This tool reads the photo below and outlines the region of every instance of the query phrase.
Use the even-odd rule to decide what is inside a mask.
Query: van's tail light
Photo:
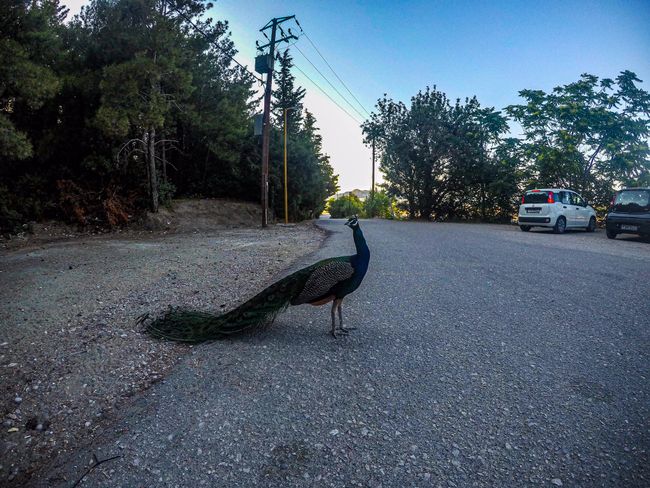
[[[521,198],[521,203],[524,204],[525,197],[523,194]]]
[[[547,204],[548,202],[550,204],[555,203],[554,198],[554,194],[551,192],[549,192],[548,195]]]
[[[610,208],[612,208],[614,206],[616,198],[616,194],[614,194],[611,199],[610,204]]]

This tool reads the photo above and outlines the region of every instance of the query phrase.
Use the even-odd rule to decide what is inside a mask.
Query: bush
[[[331,198],[328,202],[328,206],[329,212],[332,218],[346,218],[356,214],[363,214],[363,204],[357,196],[351,194],[337,198]]]
[[[23,215],[17,210],[18,206],[15,195],[9,191],[9,189],[5,186],[0,186],[0,232],[12,233],[17,231],[23,219]]]
[[[372,196],[367,198],[363,204],[364,212],[364,216],[367,218],[377,217],[381,218],[390,219],[395,217],[392,211],[392,200],[383,192],[375,192]]]

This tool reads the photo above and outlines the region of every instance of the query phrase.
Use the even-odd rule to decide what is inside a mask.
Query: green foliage
[[[336,198],[335,196],[329,200],[327,204],[328,210],[332,218],[348,218],[354,215],[362,215],[364,208],[364,206],[360,199],[354,194],[349,194]]]
[[[23,0],[6,0],[0,7],[0,158],[11,160],[24,160],[33,155],[33,148],[29,125],[30,119],[45,102],[55,96],[60,88],[60,80],[51,67],[56,61],[63,8],[59,6],[58,0],[27,1]]]
[[[370,195],[363,203],[363,216],[367,218],[378,217],[388,219],[395,218],[392,199],[384,192],[380,191]]]
[[[160,183],[159,190],[159,195],[160,203],[165,206],[170,206],[172,202],[172,199],[176,193],[177,190],[175,186],[171,181],[163,179]]]
[[[257,104],[251,76],[231,60],[236,52],[225,21],[214,21],[205,15],[212,4],[204,0],[175,0],[172,7],[167,0],[91,0],[72,21],[62,24],[63,12],[57,0],[9,0],[0,5],[0,158],[0,180],[8,183],[0,193],[0,226],[14,229],[16,223],[46,217],[63,218],[86,224],[120,225],[148,207],[156,210],[158,203],[168,204],[173,195],[199,197],[225,197],[259,201],[261,154],[259,140],[253,136],[252,116]],[[293,221],[322,213],[326,198],[337,191],[337,179],[322,148],[314,117],[301,109],[305,90],[295,86],[290,55],[284,54],[277,71],[272,132],[270,191],[273,209],[278,216],[282,208],[283,121],[277,117],[277,107],[300,106],[291,112],[288,125],[290,212]]]
[[[554,88],[550,94],[539,90],[522,90],[519,95],[525,99],[525,104],[508,106],[505,110],[524,128],[524,139],[522,143],[522,156],[532,170],[532,181],[535,185],[568,187],[582,193],[589,201],[599,204],[606,204],[611,194],[612,187],[618,183],[633,185],[641,183],[647,179],[650,172],[650,150],[647,142],[650,132],[650,95],[636,85],[641,82],[632,71],[622,71],[615,80],[583,74],[578,81]]]
[[[412,98],[410,107],[385,97],[377,102],[377,111],[363,127],[368,143],[374,137],[381,153],[380,168],[384,174],[386,193],[388,197],[396,199],[411,218],[437,219],[468,218],[498,219],[503,210],[493,205],[494,201],[503,200],[503,192],[514,189],[510,176],[517,169],[512,158],[506,161],[496,149],[499,145],[501,134],[507,130],[506,118],[491,108],[482,108],[476,98],[468,99],[463,103],[458,99],[453,105],[445,95],[433,87],[420,92]]]
[[[275,74],[275,78],[278,87],[275,91],[276,120],[280,123],[279,130],[273,130],[270,160],[270,177],[269,182],[271,206],[277,216],[284,215],[284,107],[295,107],[287,113],[287,158],[289,219],[293,221],[318,217],[324,210],[327,197],[338,191],[338,178],[334,173],[329,161],[329,157],[322,152],[322,139],[318,131],[315,117],[307,110],[302,114],[302,102],[305,92],[303,88],[295,86],[291,69],[293,65],[291,56],[285,51],[284,55],[279,57],[279,68]]]
[[[14,192],[10,192],[6,186],[0,186],[0,230],[4,230],[8,232],[17,232],[23,220],[23,215],[19,212],[20,204]]]

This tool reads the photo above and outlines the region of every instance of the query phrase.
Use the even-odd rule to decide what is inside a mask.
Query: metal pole
[[[371,212],[370,218],[374,217],[374,212],[375,180],[375,138],[373,135],[372,144],[372,174],[371,197],[371,209],[370,214]]]
[[[285,224],[288,224],[288,189],[287,166],[287,116],[288,108],[285,108],[284,111],[284,210]]]
[[[271,64],[270,69],[267,75],[264,103],[263,143],[262,156],[262,180],[261,184],[262,190],[262,227],[268,226],[268,186],[269,164],[270,130],[270,106],[272,90],[273,63]],[[270,58],[272,63],[274,59],[274,52],[276,33],[277,19],[273,19],[270,47]]]

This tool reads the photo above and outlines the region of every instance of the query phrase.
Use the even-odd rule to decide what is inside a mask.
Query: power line
[[[363,120],[366,117],[360,112],[348,101],[346,97],[341,94],[340,92],[329,80],[314,64],[304,53],[296,44],[295,47],[300,53],[311,65],[325,80],[336,92]]]
[[[299,71],[315,86],[328,98],[339,108],[349,116],[353,120],[360,125],[362,123],[353,116],[335,100],[322,88],[315,82],[301,69],[294,63],[294,67]]]
[[[248,75],[261,83],[264,83],[263,79],[259,78],[249,71],[247,67],[243,65],[232,56],[228,53],[220,46],[215,42],[211,41],[211,44],[219,50],[227,57],[241,67]],[[207,39],[210,37],[201,29],[186,15],[176,7],[169,2],[166,3],[181,16],[197,31],[201,34]]]
[[[334,70],[330,64],[325,58],[320,51],[307,34],[303,31],[300,26],[302,34],[306,37],[311,44],[319,55],[327,65],[332,72],[349,93],[354,99],[361,108],[365,111],[368,116],[371,114],[366,109],[360,102]]]

